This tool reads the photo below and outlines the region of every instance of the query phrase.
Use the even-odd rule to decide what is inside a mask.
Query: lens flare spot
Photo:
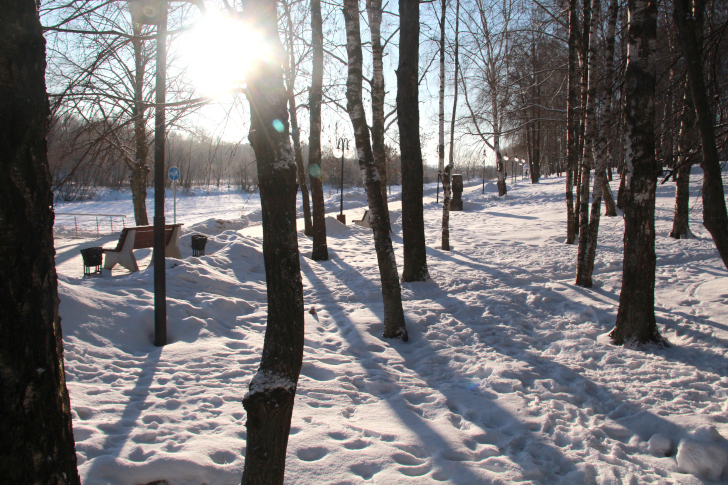
[[[272,123],[273,128],[280,133],[284,133],[283,132],[285,128],[284,125],[282,121],[278,119],[274,119]]]
[[[321,175],[321,167],[317,164],[311,164],[309,167],[309,173],[311,177],[319,179]]]

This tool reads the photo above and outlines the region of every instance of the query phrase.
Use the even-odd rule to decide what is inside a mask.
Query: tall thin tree
[[[312,259],[317,261],[328,260],[328,253],[325,220],[325,208],[322,179],[323,173],[321,166],[321,111],[323,80],[323,32],[320,0],[311,0],[312,59],[311,86],[309,94],[309,114],[310,122],[309,145],[309,172],[311,184],[313,219],[313,242]]]
[[[449,216],[451,199],[452,177],[452,173],[454,165],[454,135],[458,94],[458,75],[460,70],[459,57],[459,30],[460,0],[456,0],[456,16],[454,46],[454,95],[450,129],[450,139],[449,162],[443,173],[443,208],[442,231],[442,249],[447,251],[451,250],[449,237],[450,233],[449,228]],[[443,17],[444,19],[445,10],[443,6]]]
[[[404,265],[402,277],[404,281],[423,281],[429,278],[427,266],[423,206],[423,163],[420,138],[419,101],[419,37],[420,27],[419,0],[399,0],[400,30],[399,63],[397,73],[397,106],[400,141],[402,176],[402,224]]]
[[[375,165],[362,98],[363,62],[358,4],[357,0],[344,0],[343,10],[345,21],[347,37],[348,72],[347,83],[347,110],[353,125],[356,150],[369,205],[371,223],[381,279],[384,308],[384,337],[408,340],[401,298],[401,291],[395,257],[389,230],[384,215],[384,206],[381,195],[381,181]]]
[[[726,209],[725,195],[721,177],[720,160],[716,140],[714,122],[704,78],[702,65],[703,53],[703,24],[705,5],[705,0],[675,0],[674,20],[678,28],[679,35],[685,58],[689,83],[702,149],[701,167],[704,173],[702,190],[703,204],[703,222],[711,235],[724,264],[728,269],[728,213]]]

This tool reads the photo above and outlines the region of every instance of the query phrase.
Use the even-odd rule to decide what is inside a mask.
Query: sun
[[[267,44],[256,30],[247,26],[243,22],[235,20],[217,13],[209,13],[206,17],[199,21],[184,43],[184,54],[188,62],[188,72],[197,90],[207,96],[218,97],[229,93],[243,85],[253,60],[269,54]]]

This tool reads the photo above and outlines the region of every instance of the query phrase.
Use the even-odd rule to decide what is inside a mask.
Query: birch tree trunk
[[[605,204],[605,216],[617,216],[615,201],[609,183],[612,179],[611,172],[614,156],[614,139],[611,135],[614,131],[613,108],[614,102],[613,98],[614,74],[614,52],[616,25],[619,11],[619,0],[611,0],[608,10],[608,23],[605,35],[606,42],[605,63],[605,71],[606,75],[603,88],[604,107],[602,113],[602,127],[599,138],[600,150],[606,150],[600,153],[599,157],[604,157],[605,169],[605,175],[601,189]]]
[[[591,287],[591,274],[588,269],[589,223],[589,192],[590,174],[595,152],[595,143],[597,136],[595,109],[597,88],[596,60],[597,50],[597,28],[590,28],[590,35],[588,41],[588,56],[587,67],[585,75],[587,79],[587,92],[585,122],[585,132],[584,147],[581,165],[581,193],[579,203],[579,240],[576,273],[576,285]],[[595,25],[597,25],[601,8],[600,0],[591,0],[591,8]],[[595,190],[601,190],[601,184],[595,184]],[[599,194],[599,204],[601,204],[601,194]],[[595,193],[595,202],[597,194]]]
[[[375,165],[362,98],[362,54],[358,4],[357,0],[344,0],[343,12],[346,26],[348,65],[347,92],[347,109],[353,126],[358,160],[368,199],[370,216],[381,279],[384,308],[384,337],[408,340],[401,298],[401,291],[395,257],[389,230],[384,217],[384,206],[381,195],[381,181]]]
[[[298,126],[297,113],[297,107],[295,95],[295,83],[297,75],[296,70],[296,61],[294,51],[294,29],[289,6],[287,2],[283,2],[287,25],[288,60],[286,77],[288,96],[289,113],[292,138],[299,185],[301,190],[304,219],[304,234],[309,237],[313,235],[311,212],[307,182],[307,175],[303,163],[303,155],[300,140],[300,131]]]
[[[400,30],[399,63],[397,73],[397,108],[400,139],[402,182],[402,229],[404,254],[403,281],[426,281],[429,277],[427,266],[423,211],[423,164],[420,141],[419,121],[419,35],[420,29],[419,0],[399,0]]]
[[[376,166],[382,180],[381,187],[381,194],[385,210],[384,215],[387,226],[391,228],[388,206],[386,180],[386,155],[384,138],[385,124],[384,108],[385,98],[385,84],[383,73],[383,49],[381,43],[381,37],[382,5],[381,0],[367,0],[366,4],[369,20],[369,26],[371,34],[373,70],[372,89],[372,115],[371,138],[372,148]]]
[[[438,183],[443,180],[443,197],[445,197],[444,164],[445,155],[444,120],[445,116],[444,111],[445,85],[446,81],[445,76],[445,38],[446,12],[447,0],[441,0],[440,38],[440,43],[439,48],[440,52],[439,69],[439,92],[438,115]],[[445,232],[445,217],[443,213],[443,250],[445,246],[444,236]],[[437,202],[439,202],[439,189],[437,195]]]
[[[569,30],[568,53],[568,88],[567,111],[567,152],[566,185],[567,227],[566,244],[573,244],[576,238],[576,230],[577,224],[574,208],[573,179],[577,166],[578,122],[576,115],[577,103],[577,90],[578,84],[576,67],[577,63],[577,42],[578,22],[576,10],[577,6],[577,0],[569,0]]]
[[[657,3],[649,0],[628,0],[629,20],[627,35],[628,49],[628,61],[625,76],[625,124],[627,145],[625,165],[625,221],[623,275],[616,325],[609,335],[616,345],[632,345],[653,342],[668,344],[660,335],[656,323],[654,308],[655,268],[656,263],[655,246],[655,199],[657,166],[655,155],[655,96],[656,78],[655,51],[657,24]]]
[[[254,61],[248,78],[246,94],[251,108],[251,125],[249,140],[256,154],[262,210],[263,244],[268,303],[268,318],[260,367],[250,383],[248,392],[243,399],[243,405],[247,413],[247,442],[242,484],[282,484],[284,479],[286,450],[295,395],[302,362],[304,330],[303,298],[296,227],[296,180],[297,170],[290,144],[287,105],[289,97],[283,83],[283,67],[286,58],[278,34],[276,0],[246,0],[243,5],[243,18],[251,25],[255,25],[272,47],[272,54]]]
[[[689,93],[686,91],[684,95],[683,105],[680,120],[680,127],[678,135],[678,147],[677,162],[674,168],[677,172],[676,179],[676,186],[675,207],[673,225],[670,237],[677,239],[687,239],[694,236],[689,227],[689,182],[691,167],[692,165],[688,151],[688,133],[694,124],[694,112],[690,105]]]
[[[449,220],[450,204],[452,196],[451,190],[452,184],[452,173],[454,165],[454,132],[458,94],[458,75],[460,70],[459,59],[459,22],[460,0],[456,0],[455,48],[454,57],[455,62],[454,95],[450,131],[450,141],[449,162],[443,173],[443,208],[442,231],[442,250],[448,251],[451,249],[449,239]],[[444,121],[444,88],[444,72],[441,80],[441,110],[443,121]],[[445,9],[443,0],[443,28],[442,32],[444,40],[444,27]],[[444,56],[444,44],[443,42],[441,54]],[[444,140],[441,146],[444,153]]]
[[[321,111],[323,76],[323,37],[321,7],[321,0],[311,0],[312,56],[311,88],[309,94],[310,127],[309,140],[309,171],[313,204],[313,242],[312,259],[317,261],[328,260],[328,253],[325,220],[325,207],[322,180],[323,172],[321,168]]]
[[[0,465],[3,484],[79,484],[70,405],[65,379],[52,228],[54,220],[51,180],[47,159],[46,135],[48,126],[49,107],[45,84],[45,43],[34,0],[6,2],[0,10],[0,125],[0,165],[4,175],[0,180],[0,333]]]
[[[701,167],[704,173],[702,189],[703,205],[703,223],[711,235],[724,264],[728,269],[728,214],[726,210],[725,195],[721,177],[720,161],[717,148],[713,116],[711,111],[702,68],[703,43],[702,34],[705,0],[675,0],[674,18],[684,52],[690,89],[701,141],[702,153]]]

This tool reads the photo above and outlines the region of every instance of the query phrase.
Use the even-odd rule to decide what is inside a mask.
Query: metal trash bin
[[[191,235],[191,242],[193,254],[193,257],[205,256],[205,248],[207,241],[207,237],[199,234]]]
[[[99,274],[103,271],[101,270],[103,255],[103,247],[88,247],[90,248],[81,249],[80,251],[82,255],[84,267],[84,275]],[[90,272],[92,267],[94,268],[94,273]]]

